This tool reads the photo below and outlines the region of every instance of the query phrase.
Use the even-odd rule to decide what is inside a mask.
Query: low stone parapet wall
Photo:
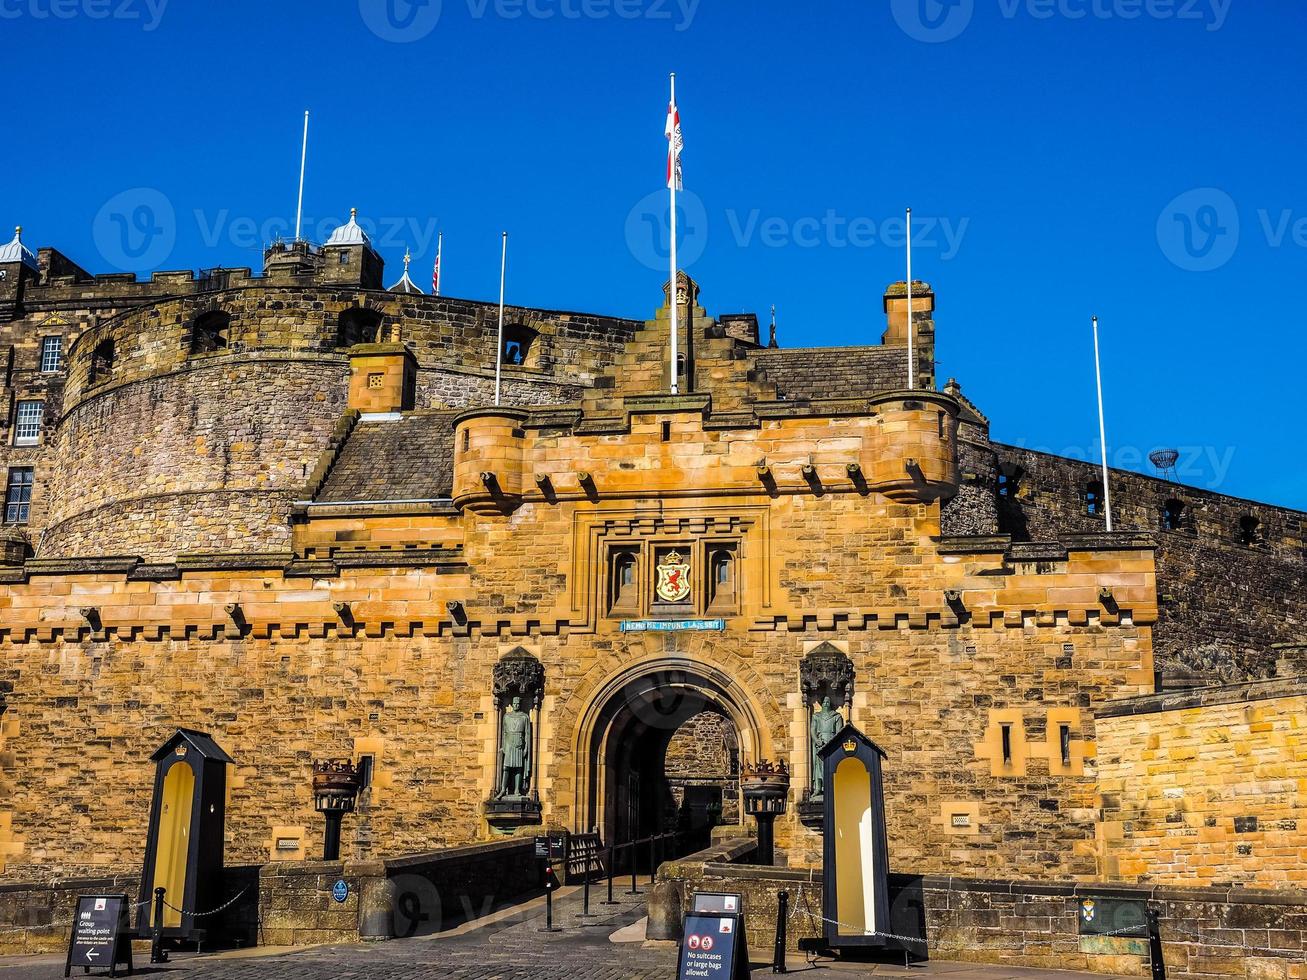
[[[46,953],[66,950],[78,897],[91,894],[126,894],[132,904],[130,922],[134,930],[138,924],[138,895],[141,875],[137,872],[97,878],[83,878],[49,882],[14,882],[0,885],[0,953]],[[208,944],[246,946],[256,943],[259,881],[258,866],[238,865],[223,868],[224,898],[219,910],[199,909],[194,911],[209,913],[200,917],[196,924],[205,931]]]
[[[460,847],[386,860],[386,872],[394,893],[393,935],[400,937],[438,932],[483,915],[539,890],[543,884],[541,864],[534,858],[534,839],[525,837]],[[562,867],[555,869],[562,878]]]
[[[1147,940],[1079,935],[1078,919],[1083,900],[1125,899],[1142,902],[1159,912],[1168,977],[1307,979],[1307,892],[1216,888],[1195,889],[1067,882],[992,881],[896,874],[890,876],[891,930],[899,938],[894,945],[918,957],[1142,976],[1150,975]],[[765,957],[773,947],[779,891],[788,892],[787,949],[797,951],[802,940],[822,937],[822,874],[817,870],[771,868],[730,862],[706,851],[663,866],[650,899],[650,938],[679,938],[680,915],[694,891],[733,892],[743,895],[748,940],[755,957]],[[734,842],[727,856],[753,843]]]
[[[541,887],[541,876],[531,837],[457,847],[380,861],[281,862],[264,865],[260,874],[260,945],[305,945],[354,942],[433,933],[481,916]]]
[[[0,885],[0,953],[46,953],[65,949],[73,920],[78,896],[88,894],[127,894],[134,903],[141,879],[139,874],[49,882],[17,882]],[[135,925],[136,917],[133,913],[132,921]]]

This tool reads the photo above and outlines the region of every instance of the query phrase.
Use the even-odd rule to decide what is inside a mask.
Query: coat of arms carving
[[[656,573],[655,591],[659,600],[669,603],[676,603],[684,601],[689,597],[691,590],[691,568],[688,558],[683,557],[679,551],[672,551],[665,554],[655,567]]]

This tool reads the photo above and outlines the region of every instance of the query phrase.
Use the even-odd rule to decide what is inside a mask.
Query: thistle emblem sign
[[[664,555],[661,561],[655,566],[657,578],[655,588],[657,598],[665,602],[672,603],[684,601],[689,595],[691,590],[690,569],[689,561],[681,556],[678,551],[671,551]]]

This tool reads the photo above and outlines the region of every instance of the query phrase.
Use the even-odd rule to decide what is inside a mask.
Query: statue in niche
[[[531,769],[532,724],[529,713],[521,709],[522,697],[514,696],[502,719],[500,746],[500,771],[499,788],[495,799],[514,798],[524,798],[530,785]]]
[[[834,708],[830,696],[825,696],[822,701],[819,709],[813,710],[809,728],[812,772],[812,797],[822,797],[824,782],[824,772],[819,755],[820,751],[844,726],[844,719],[840,712]]]

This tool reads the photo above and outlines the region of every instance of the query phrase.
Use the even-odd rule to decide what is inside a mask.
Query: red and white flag
[[[665,128],[665,135],[669,142],[667,161],[667,187],[677,190],[682,190],[682,173],[680,157],[683,146],[683,139],[678,109],[673,98],[669,105]]]

